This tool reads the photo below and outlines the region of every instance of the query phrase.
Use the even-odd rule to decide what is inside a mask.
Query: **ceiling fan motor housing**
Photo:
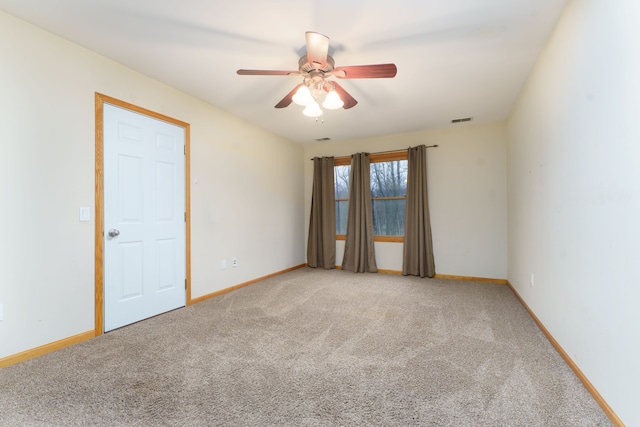
[[[335,66],[335,62],[333,58],[328,54],[326,58],[326,63],[323,67],[321,63],[316,62],[310,63],[308,60],[307,54],[299,59],[299,71],[302,76],[308,76],[311,72],[315,71],[320,72],[324,74],[329,74],[333,72]]]
[[[323,67],[319,62],[310,63],[306,55],[299,59],[299,72],[304,78],[304,83],[309,89],[314,97],[318,97],[324,92],[329,92],[333,87],[332,83],[325,79],[331,75],[334,69],[335,64],[334,60],[331,56],[327,55],[326,59],[326,63]]]

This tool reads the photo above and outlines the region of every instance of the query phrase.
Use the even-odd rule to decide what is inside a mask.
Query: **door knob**
[[[113,238],[119,236],[120,232],[120,231],[116,229],[112,229],[108,231],[108,235]]]

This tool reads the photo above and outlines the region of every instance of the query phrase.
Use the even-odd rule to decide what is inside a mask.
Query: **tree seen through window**
[[[401,238],[404,234],[404,225],[406,201],[407,172],[408,166],[406,158],[406,152],[400,152],[390,155],[371,155],[370,177],[374,231],[374,236],[393,236]],[[348,203],[350,165],[346,159],[334,166],[334,174],[336,205],[336,234],[341,235],[346,234],[346,227]]]
[[[373,215],[374,235],[393,236],[404,236],[404,225],[406,201],[407,169],[407,160],[371,163],[371,188]]]

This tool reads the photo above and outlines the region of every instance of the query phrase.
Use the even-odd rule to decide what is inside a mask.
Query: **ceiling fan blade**
[[[348,109],[354,107],[358,102],[340,85],[337,82],[333,81],[333,85],[336,91],[341,99],[344,103],[343,107],[344,109]]]
[[[295,94],[298,89],[298,88],[302,86],[302,82],[301,84],[299,84],[290,92],[277,104],[276,103],[275,108],[284,108],[288,106],[292,103],[292,98]]]
[[[329,38],[326,36],[316,32],[309,31],[305,33],[307,50],[307,58],[309,63],[313,65],[317,69],[326,67],[329,44]]]
[[[274,70],[254,70],[241,69],[237,70],[237,75],[299,75],[299,71]]]
[[[336,77],[349,79],[356,78],[392,78],[396,76],[397,68],[395,64],[390,63],[388,64],[362,65],[358,66],[351,66],[337,67],[333,73]]]

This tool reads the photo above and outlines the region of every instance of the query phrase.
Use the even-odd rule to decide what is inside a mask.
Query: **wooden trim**
[[[380,200],[384,201],[385,200],[406,200],[407,198],[406,194],[405,196],[398,196],[380,197],[373,197],[372,195],[372,201]]]
[[[370,159],[370,163],[383,162],[395,161],[404,160],[408,160],[408,150],[404,148],[404,150],[392,152],[382,153],[375,153],[371,154]]]
[[[390,152],[378,153],[374,153],[370,154],[370,162],[372,163],[393,161],[402,160],[408,160],[408,149],[403,150]],[[351,156],[344,156],[340,157],[334,157],[334,166],[343,166],[351,164]]]
[[[405,241],[403,236],[374,236],[374,242],[397,242],[401,243]],[[346,235],[342,234],[338,234],[337,236],[336,234],[336,240],[339,241],[345,241],[346,239]]]
[[[191,294],[191,248],[190,181],[190,124],[179,120],[97,92],[95,96],[95,177],[95,318],[95,336],[101,335],[104,330],[103,320],[104,316],[104,238],[103,234],[104,224],[104,208],[103,204],[104,192],[103,180],[104,176],[103,160],[104,154],[103,147],[104,143],[103,126],[103,104],[107,103],[185,128],[185,214],[186,218],[185,235],[186,301],[186,305],[192,305]]]
[[[188,123],[174,118],[124,101],[96,92],[96,97],[101,99],[102,103],[106,103],[110,104],[129,110],[167,122],[182,127],[187,128],[191,125]]]
[[[186,257],[185,261],[186,299],[186,305],[188,306],[193,304],[191,296],[191,244],[191,212],[190,208],[191,204],[190,190],[191,192],[190,167],[190,124],[186,124],[184,127],[185,131],[185,210],[186,214],[185,221],[185,233]]]
[[[469,276],[451,275],[441,274],[437,274],[432,278],[437,279],[453,280],[464,281],[469,281],[487,283],[491,283],[504,285],[507,284],[507,280],[501,279],[489,278]],[[394,274],[402,274],[402,272],[398,270],[379,270],[379,272],[384,272]]]
[[[377,235],[379,236],[374,236],[374,242],[392,242],[403,243],[404,241],[404,237],[402,236],[389,236]]]
[[[292,271],[293,271],[304,267],[308,265],[305,263],[292,267],[273,273],[254,279],[241,283],[232,286],[221,290],[192,299],[191,302],[192,304],[200,302],[222,295],[247,286],[255,283],[261,281]]]
[[[104,175],[103,164],[103,129],[104,125],[103,120],[103,100],[100,94],[96,93],[95,100],[95,207],[94,211],[95,223],[95,235],[94,240],[95,244],[94,255],[95,307],[95,336],[101,335],[104,330],[103,320],[104,292],[104,272],[103,257],[104,239],[103,232],[104,228],[103,207],[103,202],[104,186],[103,179]]]
[[[559,354],[571,369],[586,389],[592,396],[613,424],[618,427],[624,427],[625,425],[596,389],[577,365],[555,339],[540,320],[530,308],[508,280],[507,285],[529,314],[536,324]]]
[[[508,283],[507,280],[501,279],[487,278],[467,276],[447,275],[439,274],[434,275],[434,279],[456,280],[465,281],[473,281],[478,282],[500,284],[504,285]],[[389,274],[402,275],[402,271],[400,270],[378,269],[378,273]],[[341,266],[336,265],[336,269],[341,269]]]
[[[55,351],[78,343],[95,337],[95,332],[92,330],[50,343],[31,349],[6,357],[0,359],[0,369]]]
[[[334,167],[337,166],[345,166],[350,165],[351,161],[351,156],[346,156],[344,157],[338,157],[334,158]]]
[[[483,282],[484,283],[493,283],[497,284],[506,285],[508,281],[504,279],[488,278],[468,276],[449,275],[443,274],[436,274],[433,278],[442,279],[467,281]]]
[[[393,270],[379,269],[378,268],[377,273],[384,274],[390,274],[401,275],[402,273],[402,272],[398,270]],[[342,268],[342,266],[340,265],[336,265],[336,269],[339,270],[343,269]]]
[[[378,269],[378,273],[387,274],[402,275],[402,272],[399,270],[392,270],[382,269]]]

